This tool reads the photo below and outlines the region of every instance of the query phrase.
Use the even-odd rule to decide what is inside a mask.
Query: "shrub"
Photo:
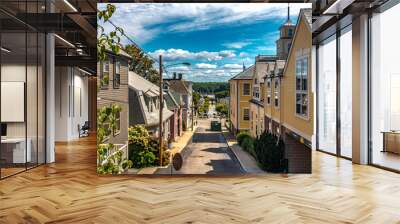
[[[128,137],[129,141],[129,158],[133,163],[133,167],[137,168],[141,168],[154,166],[158,166],[160,161],[159,154],[159,144],[158,140],[149,135],[148,131],[144,126],[140,125],[135,125],[137,126],[130,127],[128,131],[129,135]],[[169,151],[167,151],[167,147],[165,143],[163,146],[163,160],[162,165],[168,165],[170,160],[169,155]]]
[[[246,136],[243,141],[241,146],[242,146],[243,149],[248,152],[252,154],[252,153],[254,150],[254,141],[251,137],[247,136]]]
[[[254,151],[253,155],[259,163],[262,169],[269,172],[282,172],[284,168],[283,160],[284,158],[284,144],[282,140],[276,135],[269,133],[264,132],[260,137],[255,140],[254,147]]]
[[[245,132],[242,132],[238,133],[236,137],[238,142],[238,144],[242,146],[242,144],[245,138],[249,137],[250,139],[251,137],[251,136],[249,132],[243,131]]]

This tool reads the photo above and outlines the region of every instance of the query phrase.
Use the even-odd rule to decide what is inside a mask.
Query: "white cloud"
[[[221,60],[225,58],[229,58],[237,56],[231,51],[227,50],[216,52],[203,51],[197,52],[191,52],[187,50],[170,48],[172,49],[170,49],[164,50],[166,49],[160,49],[149,53],[152,57],[156,58],[160,55],[162,55],[164,60],[168,61],[185,60],[193,60],[210,61],[214,61]]]
[[[242,69],[243,67],[243,65],[237,64],[226,64],[222,67],[230,69]]]
[[[196,63],[196,68],[203,69],[213,69],[217,68],[217,65],[213,64],[202,63],[198,63],[197,65]]]
[[[269,3],[262,4],[260,3],[197,3],[166,3],[162,4],[158,3],[150,3],[134,4],[120,3],[116,5],[117,9],[111,19],[116,25],[121,26],[129,37],[141,44],[148,42],[162,32],[189,32],[195,30],[205,30],[221,26],[234,26],[244,24],[250,24],[269,19],[278,19],[284,21],[286,17],[286,10],[287,4]],[[310,8],[312,4],[292,3],[290,7],[291,16],[298,15],[300,8]],[[232,45],[231,48],[239,49],[240,45],[236,43],[236,45]],[[100,9],[104,8],[106,4],[99,4]]]
[[[276,50],[276,46],[272,45],[268,46],[266,45],[264,46],[260,46],[256,48],[256,50],[261,51],[271,51],[275,52]]]
[[[219,55],[225,58],[228,57],[235,57],[236,55],[233,51],[229,50],[224,50],[222,51],[221,52],[220,50]]]
[[[241,57],[249,56],[248,55],[248,53],[244,52],[242,52],[238,55]]]
[[[243,41],[241,42],[236,42],[226,43],[222,45],[228,48],[240,49],[252,43],[250,42]]]

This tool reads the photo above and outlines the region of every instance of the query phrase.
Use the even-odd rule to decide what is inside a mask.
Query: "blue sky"
[[[210,4],[202,3],[167,3],[163,4],[157,3],[121,3],[116,5],[117,9],[111,20],[117,25],[123,28],[126,34],[144,50],[155,58],[162,54],[166,65],[182,62],[191,62],[191,67],[180,66],[168,68],[169,74],[175,71],[184,73],[185,79],[202,82],[211,81],[225,81],[241,71],[244,63],[246,67],[254,64],[254,57],[260,54],[272,55],[276,52],[275,42],[279,37],[279,28],[287,19],[287,4],[265,3],[214,3]],[[295,24],[300,8],[310,8],[311,4],[294,4],[290,5],[290,18]],[[111,29],[110,24],[103,24],[107,31]],[[129,40],[123,39],[123,44],[128,44]],[[105,4],[99,4],[99,8],[104,8]]]

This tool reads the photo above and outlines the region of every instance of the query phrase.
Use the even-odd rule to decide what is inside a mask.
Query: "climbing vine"
[[[117,122],[117,116],[122,110],[120,106],[116,104],[112,104],[109,106],[105,106],[97,110],[97,172],[101,174],[120,174],[124,172],[128,168],[132,167],[133,163],[128,158],[124,158],[123,150],[118,149],[118,146],[112,143],[105,143],[106,139],[108,141],[112,134],[115,134],[118,125]],[[129,155],[125,155],[126,157]]]

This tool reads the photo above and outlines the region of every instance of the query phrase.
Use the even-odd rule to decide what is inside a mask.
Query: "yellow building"
[[[276,133],[280,133],[281,111],[282,113],[281,106],[281,94],[282,92],[280,87],[282,74],[283,74],[283,70],[286,62],[285,60],[276,60],[274,64],[265,77],[265,99],[264,103],[265,113],[265,127],[268,132]]]
[[[311,9],[301,9],[291,46],[286,63],[278,61],[274,71],[267,75],[266,80],[265,125],[270,132],[278,134],[285,141],[285,156],[288,161],[289,173],[297,172],[302,173],[307,172],[311,172],[311,150],[313,134],[313,112],[314,94],[312,90],[311,59],[312,40],[311,27]]]
[[[240,131],[250,131],[250,102],[249,102],[252,98],[252,86],[253,76],[255,69],[254,65],[244,70],[229,80],[230,88],[230,112],[229,116],[231,126],[230,126],[232,133],[236,134]]]
[[[260,55],[256,57],[255,68],[252,81],[253,83],[253,91],[252,98],[250,101],[250,132],[252,137],[256,137],[260,135],[265,129],[264,124],[264,115],[265,87],[264,78],[265,74],[274,69],[277,57],[268,55]]]
[[[311,10],[301,9],[298,24],[296,28],[292,46],[283,74],[281,90],[282,88],[282,110],[283,108],[282,126],[298,135],[301,139],[301,141],[311,146],[313,131],[313,117],[314,94],[312,90],[312,77],[311,54],[312,45],[311,41],[312,37],[311,30]]]

